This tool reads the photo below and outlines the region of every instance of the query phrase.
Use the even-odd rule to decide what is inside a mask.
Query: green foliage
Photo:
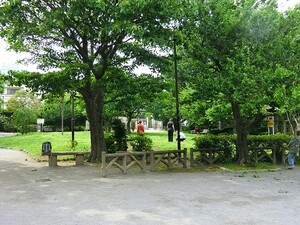
[[[209,135],[200,135],[195,138],[194,139],[195,143],[195,147],[198,149],[203,148],[218,148],[224,150],[224,158],[220,160],[222,160],[222,162],[233,162],[236,156],[236,136],[234,135],[217,135],[219,136],[207,134]]]
[[[40,107],[40,103],[33,95],[33,94],[25,90],[18,90],[9,100],[7,103],[7,108],[6,110],[10,112],[15,112],[15,110],[21,108],[25,107],[30,109],[37,113]]]
[[[118,149],[116,142],[116,139],[114,135],[114,134],[109,133],[105,133],[105,141],[107,149],[107,153],[115,153],[119,150]]]
[[[13,126],[11,120],[11,118],[3,114],[0,114],[0,131],[9,132],[15,132],[16,130]]]
[[[288,135],[280,133],[277,133],[273,135],[249,135],[248,140],[248,145],[252,147],[271,146],[275,147],[275,149],[279,149],[285,144],[289,143],[292,137],[291,135]]]
[[[224,150],[225,159],[221,159],[224,163],[228,162],[232,163],[236,157],[237,152],[236,149],[236,135],[201,135],[194,138],[196,148],[218,148]],[[278,157],[280,157],[280,151],[285,150],[285,146],[288,144],[292,137],[292,136],[284,134],[279,133],[272,135],[248,135],[248,147],[274,147],[277,153]]]
[[[133,151],[150,151],[152,148],[153,143],[151,139],[148,137],[138,135],[134,137],[131,137],[132,141],[130,143],[133,148]]]
[[[42,103],[40,112],[43,119],[45,119],[45,125],[50,125],[54,127],[61,127],[62,112],[63,110],[64,126],[65,127],[71,127],[72,109],[72,101],[69,94],[65,94],[63,97],[59,96],[58,97],[54,96],[49,96],[45,97],[43,102]],[[79,130],[83,129],[80,126],[84,127],[85,125],[86,117],[85,110],[82,109],[82,99],[80,98],[75,97],[74,100],[74,114],[75,126],[75,130]]]
[[[0,73],[0,94],[2,94],[4,90],[4,85],[5,75],[1,74],[1,71]],[[0,112],[1,110],[3,107],[2,108],[3,103],[3,99],[1,97],[0,102]]]
[[[119,119],[115,119],[112,124],[112,128],[114,132],[114,136],[116,144],[116,151],[125,151],[127,150],[127,146],[126,129],[124,123]]]
[[[100,142],[92,138],[92,161],[98,161],[102,150],[106,151],[102,136],[104,132],[99,124],[104,124],[103,106],[106,100],[104,92],[114,94],[114,91],[122,89],[122,85],[114,86],[107,92],[106,82],[115,76],[119,77],[120,71],[132,71],[140,65],[148,65],[158,71],[164,66],[161,59],[165,58],[153,51],[160,46],[164,46],[171,43],[172,30],[169,24],[177,20],[183,9],[185,1],[166,0],[162,1],[153,0],[109,1],[90,0],[78,1],[58,1],[50,5],[48,0],[33,1],[29,0],[23,1],[6,1],[1,3],[0,14],[0,34],[8,43],[11,50],[32,53],[26,60],[36,65],[41,69],[48,72],[43,73],[33,72],[12,72],[7,79],[11,84],[20,85],[25,85],[34,91],[44,94],[50,93],[60,95],[66,92],[75,90],[83,96],[93,136],[100,138]],[[110,98],[116,100],[117,95]]]
[[[134,131],[136,127],[136,121],[131,121],[131,130]]]
[[[30,128],[30,125],[35,124],[37,120],[37,116],[33,110],[25,107],[23,107],[15,110],[12,117],[12,123],[15,128],[20,132],[23,134],[32,131]],[[36,126],[35,127],[36,129]]]

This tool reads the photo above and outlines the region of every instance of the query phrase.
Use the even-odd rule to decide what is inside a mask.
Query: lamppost
[[[74,123],[75,125],[74,118],[74,102],[75,92],[73,92],[71,93],[72,103],[71,123],[72,139],[72,150],[74,151],[75,144],[74,141],[75,132],[74,131]]]
[[[180,119],[179,102],[179,98],[178,93],[179,95],[178,86],[178,76],[177,59],[176,44],[176,40],[174,37],[174,69],[175,85],[175,89],[176,107],[176,111],[177,129],[177,146],[178,150],[181,150],[180,133]]]

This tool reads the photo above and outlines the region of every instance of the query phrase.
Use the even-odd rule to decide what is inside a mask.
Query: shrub
[[[126,131],[125,124],[119,119],[115,119],[112,123],[112,128],[114,132],[114,135],[116,143],[115,143],[118,150],[116,151],[126,151],[127,149],[127,144]]]
[[[224,159],[222,159],[222,162],[232,162],[235,157],[236,157],[236,153],[235,148],[236,150],[236,136],[234,135],[213,135],[207,134],[209,135],[201,135],[195,138],[194,137],[195,142],[195,146],[197,149],[202,148],[218,148],[224,150]]]
[[[116,140],[114,134],[109,133],[105,133],[105,141],[107,149],[107,153],[114,153],[118,151],[118,146],[116,144]]]
[[[236,157],[236,135],[201,135],[195,138],[194,137],[195,143],[195,148],[199,149],[200,148],[216,148],[223,149],[224,153],[225,159],[222,159],[222,162],[232,162]],[[284,150],[286,144],[288,144],[292,137],[292,136],[284,134],[279,133],[272,135],[248,135],[248,147],[265,147],[269,146],[274,148],[276,151],[276,158],[280,158],[281,151]]]
[[[16,109],[12,117],[12,123],[15,128],[20,132],[23,133],[21,134],[28,133],[30,130],[30,125],[35,124],[37,119],[37,115],[35,114],[33,110],[32,110],[28,108],[24,107],[22,108]]]
[[[152,140],[150,138],[143,136],[138,135],[134,137],[132,137],[132,141],[130,143],[133,148],[133,151],[150,151],[152,148]]]

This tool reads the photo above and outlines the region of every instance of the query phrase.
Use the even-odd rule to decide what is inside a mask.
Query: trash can
[[[42,145],[42,154],[49,153],[51,152],[52,148],[51,142],[47,141],[48,142],[44,142]]]

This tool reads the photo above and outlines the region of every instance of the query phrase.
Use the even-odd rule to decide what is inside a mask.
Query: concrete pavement
[[[138,170],[129,170],[127,174],[121,174],[119,170],[110,170],[107,178],[102,178],[100,166],[87,164],[77,167],[67,162],[55,168],[49,168],[46,162],[37,162],[31,159],[25,152],[0,149],[0,225],[48,225],[52,224],[69,225],[81,224],[85,225],[106,224],[126,225],[141,224],[145,225],[170,224],[175,225],[212,224],[216,225],[220,224],[251,224],[294,225],[299,224],[300,190],[300,169],[289,170],[285,169],[274,172],[228,172],[222,171],[200,172],[149,172],[143,173]]]

